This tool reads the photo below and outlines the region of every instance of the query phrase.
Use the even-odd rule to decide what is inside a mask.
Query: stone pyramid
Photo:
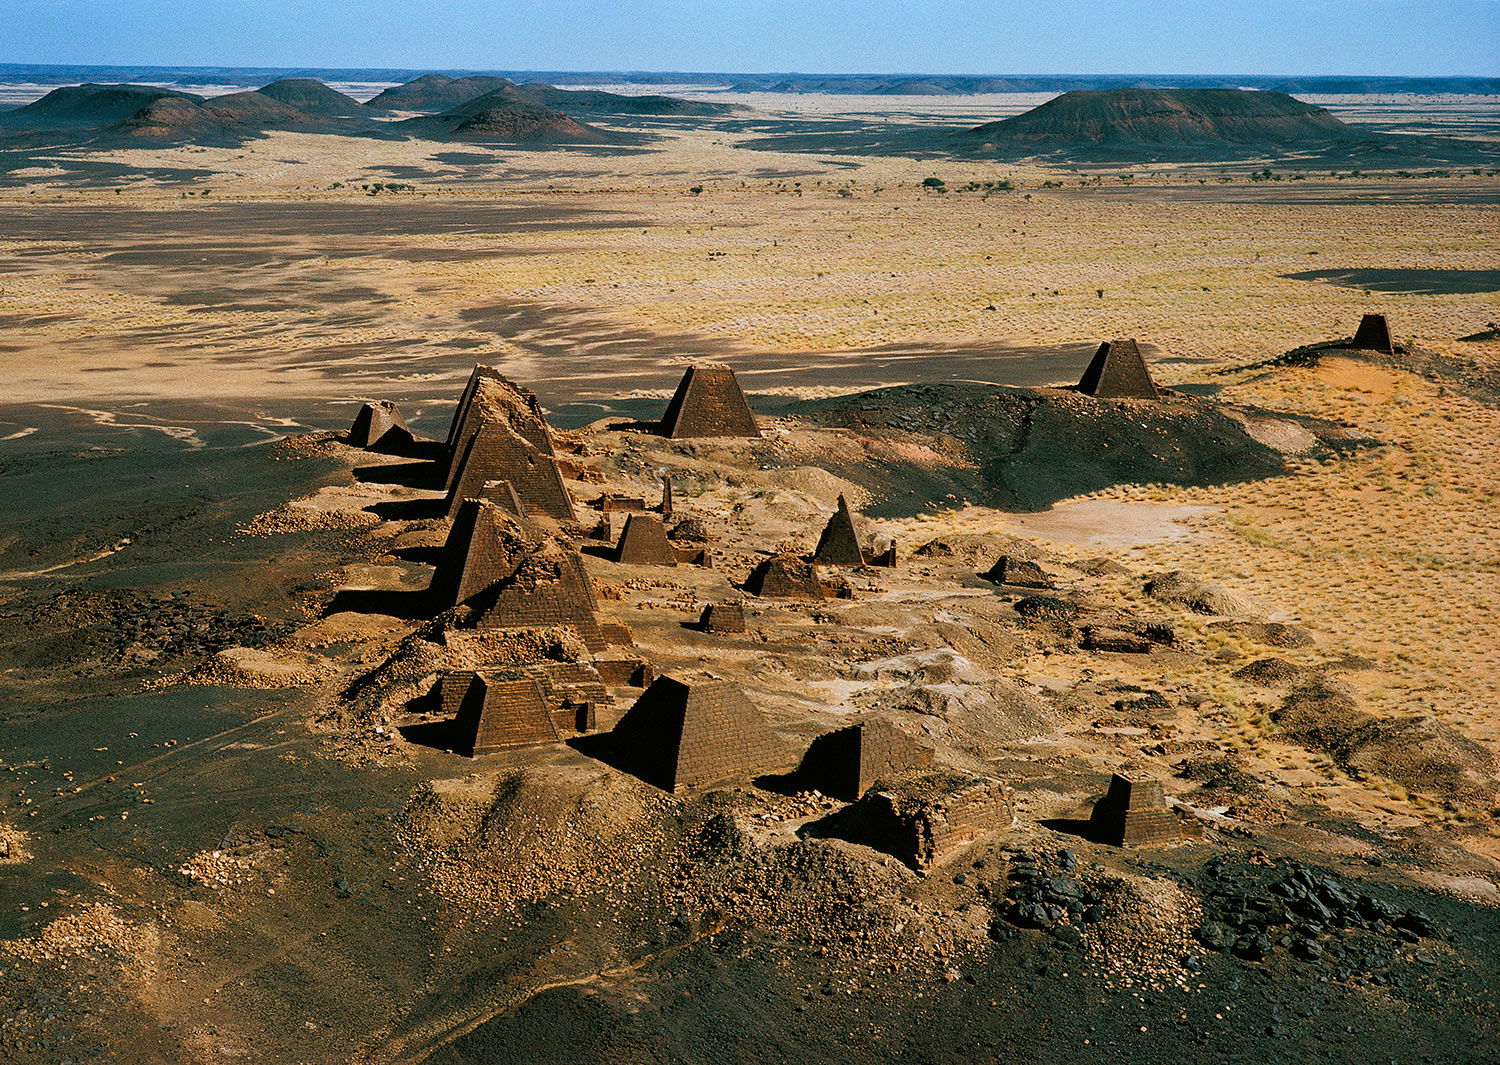
[[[1004,831],[1014,822],[1008,790],[1000,780],[947,769],[914,770],[882,781],[867,790],[861,799],[842,813],[840,831],[841,837],[890,853],[918,871],[929,870],[959,853],[976,840]]]
[[[494,504],[524,524],[526,517],[525,508],[512,483],[507,480],[493,480],[485,482],[478,494],[479,498]]]
[[[933,764],[933,752],[884,720],[875,719],[820,735],[811,744],[796,774],[799,790],[817,790],[828,796],[851,802],[856,800],[878,781]]]
[[[445,712],[453,713],[455,746],[458,751],[471,757],[499,750],[559,742],[561,738],[538,680],[518,673],[471,672],[445,674],[440,683]]]
[[[726,367],[710,365],[696,365],[687,369],[660,422],[662,434],[674,439],[700,437],[760,437],[760,430],[733,370]]]
[[[574,627],[591,651],[602,650],[609,642],[598,618],[597,602],[581,557],[578,553],[553,542],[527,556],[512,573],[474,599],[481,613],[477,622],[480,628],[518,629],[540,629],[564,626]]]
[[[814,599],[822,600],[828,597],[813,565],[795,556],[787,555],[775,555],[763,561],[751,572],[744,586],[746,591],[757,596]]]
[[[1350,345],[1354,349],[1375,351],[1390,355],[1395,355],[1395,348],[1386,317],[1382,314],[1364,314]]]
[[[633,513],[628,516],[617,547],[616,558],[620,563],[677,566],[677,556],[667,537],[665,529],[659,516],[640,513]]]
[[[495,367],[482,364],[476,364],[461,395],[447,434],[445,445],[450,454],[457,449],[458,442],[464,434],[474,396],[481,380],[505,380]]]
[[[1095,804],[1090,821],[1091,835],[1098,841],[1118,846],[1178,842],[1181,838],[1181,829],[1176,817],[1167,807],[1161,782],[1155,779],[1115,773],[1111,779],[1106,795]]]
[[[429,591],[439,609],[446,609],[467,601],[513,574],[521,561],[535,546],[519,523],[491,502],[472,498],[463,500],[442,549]]]
[[[1101,344],[1078,384],[1079,391],[1100,398],[1158,399],[1160,395],[1150,376],[1135,339],[1117,339]]]
[[[861,566],[866,564],[867,559],[861,545],[859,531],[844,495],[839,494],[837,508],[825,527],[812,557],[814,562],[828,565]]]
[[[384,447],[401,446],[413,442],[414,436],[407,427],[397,405],[388,401],[371,401],[363,404],[356,416],[347,438],[352,446],[368,450],[379,450]]]
[[[499,426],[487,425],[470,434],[447,494],[447,514],[454,515],[463,499],[477,497],[487,483],[497,480],[509,481],[527,512],[541,513],[561,521],[572,521],[575,517],[574,505],[556,460]]]
[[[709,680],[682,681],[668,677],[657,678],[619,722],[609,736],[616,766],[668,792],[745,776],[786,764],[788,750],[742,691],[728,682]]]

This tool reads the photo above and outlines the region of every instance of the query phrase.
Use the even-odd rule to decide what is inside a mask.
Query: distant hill
[[[369,101],[366,106],[385,110],[428,112],[443,112],[504,88],[514,88],[514,83],[505,78],[478,75],[456,78],[440,74],[429,74],[383,91]]]
[[[163,99],[175,99],[193,103],[201,102],[204,98],[192,94],[151,86],[127,84],[95,84],[91,83],[54,89],[35,102],[0,114],[0,125],[20,129],[59,130],[100,128],[124,121],[150,104]]]
[[[1019,147],[1038,152],[1094,152],[1105,150],[1136,154],[1142,149],[1184,150],[1194,155],[1224,149],[1248,149],[1260,155],[1367,140],[1372,136],[1353,129],[1322,108],[1307,104],[1282,93],[1228,89],[1169,89],[1131,88],[1069,92],[1023,114],[977,127],[954,136],[958,148]]]
[[[436,115],[410,119],[395,123],[395,127],[420,136],[464,141],[533,144],[593,144],[622,143],[626,138],[577,121],[564,113],[539,103],[510,84]]]
[[[104,137],[209,143],[242,138],[246,134],[273,128],[313,128],[324,124],[318,119],[259,92],[242,92],[206,99],[167,97],[153,101],[130,117],[103,130]]]
[[[542,104],[570,113],[617,115],[708,116],[730,113],[744,109],[738,105],[689,100],[663,95],[628,95],[596,90],[567,90],[539,83],[527,83],[517,86],[517,90]]]
[[[372,115],[372,110],[353,98],[311,78],[284,78],[264,86],[257,91],[262,95],[274,99],[308,115],[331,118],[367,117]]]

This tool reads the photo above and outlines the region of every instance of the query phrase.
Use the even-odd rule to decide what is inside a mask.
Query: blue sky
[[[1166,73],[1500,75],[1500,0],[936,0],[0,0],[0,62],[105,64],[513,69],[984,73]]]

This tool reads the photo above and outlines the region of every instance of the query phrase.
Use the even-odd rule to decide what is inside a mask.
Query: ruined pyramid
[[[793,555],[776,555],[762,561],[751,573],[744,584],[745,590],[757,596],[814,599],[820,600],[828,598],[827,591],[819,579],[815,567],[810,563]]]
[[[1155,399],[1160,398],[1135,339],[1117,339],[1101,344],[1079,382],[1078,391],[1100,398]]]
[[[760,430],[733,370],[726,367],[711,365],[694,365],[686,371],[660,422],[662,434],[674,439],[700,437],[760,437]]]
[[[575,517],[572,500],[556,460],[550,431],[535,396],[492,372],[483,374],[476,368],[465,406],[455,417],[452,451],[444,484],[449,515],[455,514],[462,499],[477,496],[488,481],[508,480],[526,509],[567,522]]]
[[[784,765],[789,751],[742,691],[728,682],[704,679],[687,682],[661,676],[646,690],[610,733],[610,749],[617,767],[669,792],[743,776]]]
[[[397,406],[389,401],[371,401],[363,404],[355,418],[347,438],[352,446],[368,450],[378,450],[394,446],[399,447],[413,442],[414,436],[407,427]]]
[[[512,573],[475,598],[474,603],[480,612],[477,624],[482,628],[517,629],[541,629],[562,626],[574,627],[590,651],[603,650],[610,642],[609,631],[599,623],[597,601],[581,558],[577,552],[550,541],[523,559]]]
[[[820,735],[810,745],[796,773],[798,790],[817,790],[828,796],[850,802],[857,800],[878,781],[932,764],[933,752],[886,721],[874,719]]]
[[[443,546],[430,587],[430,593],[438,609],[447,609],[464,602],[512,575],[525,557],[536,549],[536,544],[516,519],[491,502],[471,498],[463,500]]]
[[[1118,846],[1178,842],[1181,838],[1181,828],[1177,819],[1167,807],[1161,781],[1133,775],[1114,774],[1111,779],[1106,795],[1095,804],[1090,820],[1090,833],[1098,841]]]
[[[1350,345],[1354,349],[1370,350],[1390,355],[1395,355],[1395,347],[1386,317],[1382,314],[1364,314]]]

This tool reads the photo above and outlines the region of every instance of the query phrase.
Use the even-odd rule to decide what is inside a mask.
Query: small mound
[[[1180,570],[1149,577],[1144,586],[1145,593],[1156,601],[1182,606],[1197,613],[1235,617],[1253,617],[1260,612],[1256,604],[1219,586],[1200,581]]]
[[[440,74],[426,74],[407,83],[384,90],[369,101],[366,106],[374,109],[427,112],[441,112],[466,103],[503,88],[513,88],[515,84],[506,78],[478,75],[456,78]]]
[[[615,135],[577,121],[562,112],[534,101],[511,85],[507,85],[432,116],[406,120],[395,125],[420,135],[451,140],[532,144],[596,144],[615,143],[622,139]]]
[[[238,138],[261,130],[316,125],[317,119],[268,96],[255,92],[243,92],[224,95],[200,102],[192,98],[166,97],[151,102],[127,119],[108,128],[106,132],[115,136],[141,140],[208,142]]]
[[[309,78],[284,78],[258,89],[259,94],[278,101],[305,114],[321,117],[336,118],[368,116],[372,111],[351,97],[331,88],[318,80]]]

